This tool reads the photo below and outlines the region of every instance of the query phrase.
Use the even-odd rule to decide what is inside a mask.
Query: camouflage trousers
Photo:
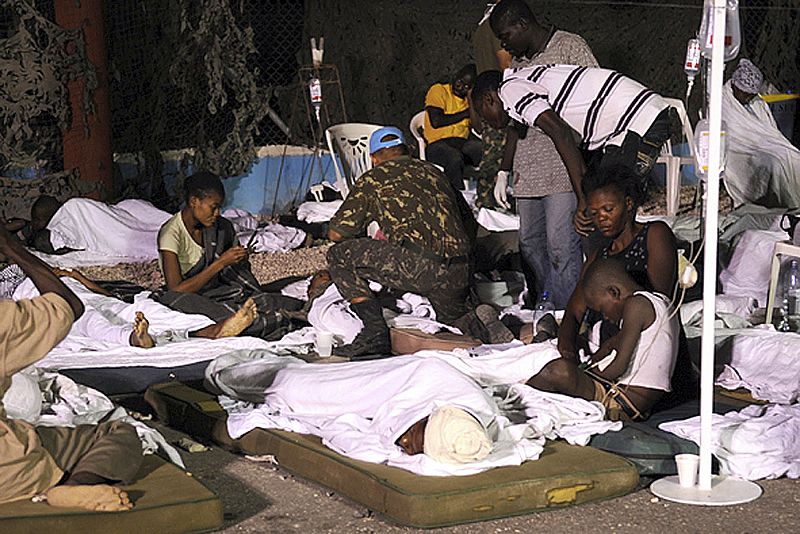
[[[327,253],[328,268],[332,279],[344,299],[350,300],[360,297],[374,297],[367,281],[375,281],[392,290],[414,293],[429,298],[440,322],[449,323],[462,316],[469,310],[467,303],[469,276],[469,264],[465,262],[450,265],[430,259],[417,252],[384,241],[365,238],[347,239],[333,246]]]
[[[505,147],[506,138],[506,134],[504,130],[498,130],[484,124],[482,135],[483,147],[483,153],[481,163],[478,172],[476,190],[476,205],[479,207],[494,208],[496,204],[493,195],[495,180],[497,173],[500,169]]]

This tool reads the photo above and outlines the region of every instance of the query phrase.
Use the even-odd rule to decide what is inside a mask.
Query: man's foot
[[[55,486],[46,492],[48,505],[59,507],[76,507],[94,511],[123,511],[132,509],[133,505],[127,493],[119,488],[105,484],[96,485],[65,485]]]
[[[141,311],[136,311],[135,317],[131,334],[129,340],[131,346],[145,348],[151,348],[155,346],[155,342],[148,332],[149,322]]]
[[[352,358],[367,355],[382,355],[391,354],[391,342],[388,328],[383,317],[381,304],[375,298],[355,303],[351,303],[350,308],[361,320],[364,327],[350,344],[333,348],[332,353],[337,356]]]
[[[220,328],[214,337],[216,339],[226,337],[231,337],[236,336],[249,327],[253,322],[257,316],[257,308],[255,303],[252,298],[248,298],[242,306],[237,312],[226,319],[220,324]]]

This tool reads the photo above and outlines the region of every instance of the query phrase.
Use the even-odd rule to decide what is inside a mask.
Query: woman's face
[[[203,198],[191,197],[189,201],[189,205],[194,219],[205,227],[210,227],[214,225],[220,216],[221,212],[221,205],[224,200],[222,196],[214,191]]]
[[[633,201],[615,187],[609,186],[591,192],[587,198],[588,213],[595,225],[601,232],[604,237],[615,237],[621,233],[629,223],[633,222]]]

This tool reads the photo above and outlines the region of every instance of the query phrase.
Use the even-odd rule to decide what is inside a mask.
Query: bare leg
[[[119,511],[130,510],[133,506],[127,493],[119,488],[107,484],[87,485],[70,485],[66,484],[53,487],[46,493],[48,505],[59,507],[76,507],[94,511]]]
[[[257,308],[255,303],[252,298],[249,298],[238,311],[223,321],[209,326],[191,333],[191,337],[201,337],[215,339],[236,336],[249,327],[257,316]]]
[[[136,312],[132,331],[130,335],[130,345],[132,346],[144,348],[151,348],[156,344],[148,332],[149,322],[141,311]]]
[[[562,357],[548,363],[539,373],[528,380],[527,384],[542,391],[555,392],[588,400],[594,400],[594,382],[571,361]]]

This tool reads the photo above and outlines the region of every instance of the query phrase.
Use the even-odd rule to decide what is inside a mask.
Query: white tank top
[[[671,313],[671,309],[669,301],[664,295],[645,291],[637,291],[633,295],[642,295],[650,301],[655,311],[656,318],[651,325],[642,332],[629,366],[625,373],[618,379],[618,383],[667,391],[671,391],[671,379],[675,366],[677,357],[680,325],[677,313],[668,320]]]

